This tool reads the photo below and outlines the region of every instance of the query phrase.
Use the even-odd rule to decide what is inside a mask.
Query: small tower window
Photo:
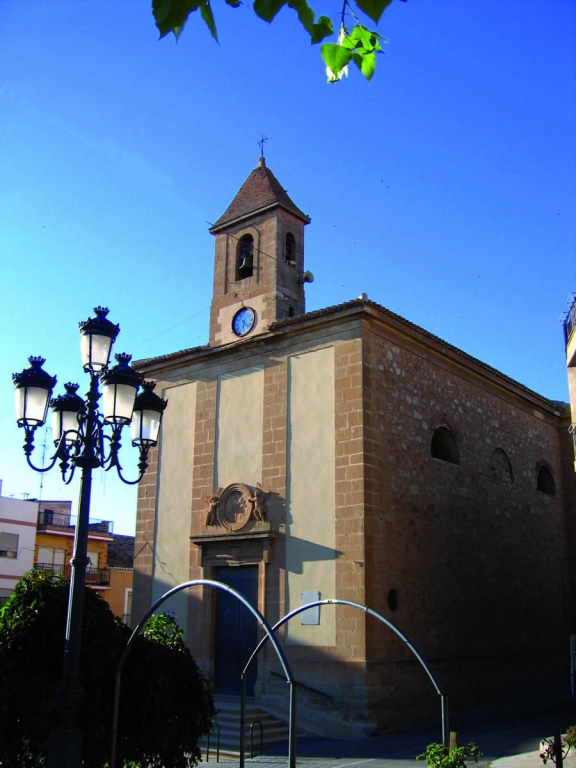
[[[460,457],[458,445],[454,437],[447,427],[441,426],[434,431],[432,438],[430,449],[432,457],[453,464],[460,465]]]
[[[253,275],[253,263],[254,243],[252,235],[246,234],[239,239],[237,250],[237,279],[244,279]]]
[[[554,496],[556,495],[556,491],[554,478],[550,470],[545,466],[542,466],[538,469],[536,486],[537,490],[548,495]]]
[[[294,236],[292,233],[287,233],[285,239],[285,263],[291,266],[295,266],[296,262],[296,244]]]

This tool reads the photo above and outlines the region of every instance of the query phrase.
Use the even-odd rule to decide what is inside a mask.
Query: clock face
[[[255,324],[255,313],[253,309],[249,307],[242,307],[235,314],[232,321],[232,329],[235,335],[242,337],[248,334],[253,328]]]

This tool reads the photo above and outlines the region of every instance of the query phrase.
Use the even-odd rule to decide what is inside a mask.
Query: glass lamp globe
[[[136,394],[143,377],[139,374],[129,365],[132,356],[125,353],[121,353],[115,356],[117,365],[107,371],[101,376],[103,400],[103,417],[105,423],[120,425],[129,424],[132,418]]]
[[[163,399],[153,392],[156,383],[146,380],[142,385],[143,390],[136,398],[133,415],[130,427],[133,446],[145,446],[152,447],[157,444],[163,413],[167,405],[167,400]]]
[[[50,406],[52,413],[51,423],[54,442],[58,444],[63,437],[66,444],[72,444],[78,439],[80,426],[79,419],[80,415],[85,412],[85,404],[81,397],[76,394],[79,384],[67,383],[65,385],[66,394],[58,396],[50,402]]]
[[[94,308],[95,317],[79,323],[79,327],[81,335],[81,350],[82,364],[85,371],[94,374],[104,371],[108,367],[112,346],[120,330],[119,325],[115,325],[107,319],[108,309],[99,306]]]
[[[56,379],[43,370],[44,358],[33,356],[29,357],[30,367],[17,374],[13,374],[13,381],[15,388],[15,408],[18,427],[30,427],[35,428],[41,426],[45,423],[48,405]]]

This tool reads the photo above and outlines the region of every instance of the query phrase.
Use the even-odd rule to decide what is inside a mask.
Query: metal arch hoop
[[[275,636],[272,629],[262,614],[248,602],[244,596],[229,586],[217,581],[201,579],[185,582],[173,588],[167,592],[154,603],[135,628],[130,637],[118,664],[115,679],[115,686],[113,706],[113,723],[110,768],[116,768],[116,755],[120,691],[122,670],[136,637],[140,634],[146,622],[154,613],[158,607],[175,594],[184,589],[196,586],[208,586],[224,590],[232,595],[247,607],[258,621],[266,633],[265,638],[271,641],[280,661],[289,686],[290,694],[290,711],[295,713],[295,688],[290,668],[284,653]],[[289,768],[296,768],[295,739],[295,729],[293,729],[293,719],[291,715],[289,738]],[[241,755],[243,755],[243,733],[241,739]],[[256,655],[254,651],[249,661]],[[242,700],[244,706],[244,696]]]
[[[445,746],[449,746],[448,701],[447,696],[441,688],[433,672],[422,655],[406,635],[395,625],[389,620],[377,612],[364,605],[350,601],[338,599],[326,599],[312,602],[297,608],[287,614],[272,627],[272,632],[274,632],[293,617],[312,607],[324,605],[345,605],[359,609],[381,621],[396,633],[414,654],[428,675],[441,700],[442,741]],[[260,641],[247,662],[242,673],[243,682],[250,666],[267,639],[265,635]],[[242,705],[241,712],[244,712],[245,687],[243,683],[242,692]],[[241,768],[244,763],[244,755],[241,751],[240,760]],[[245,721],[241,720],[241,732]],[[290,731],[292,731],[292,720],[290,720]],[[293,687],[294,681],[291,681]]]

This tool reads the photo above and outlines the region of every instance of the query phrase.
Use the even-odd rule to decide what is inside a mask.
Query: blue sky
[[[14,424],[11,374],[26,367],[29,354],[41,354],[61,385],[70,380],[88,386],[80,366],[77,324],[102,303],[122,329],[115,349],[144,358],[206,343],[212,285],[213,239],[208,231],[258,161],[260,136],[266,135],[265,160],[298,206],[313,218],[306,230],[306,265],[317,278],[306,290],[309,311],[369,293],[369,297],[553,400],[568,399],[560,316],[576,283],[576,9],[573,0],[394,0],[378,27],[388,41],[370,85],[355,70],[339,85],[327,85],[318,47],[309,45],[292,11],[284,9],[270,26],[256,18],[248,4],[233,10],[220,1],[214,5],[221,43],[216,44],[199,18],[192,18],[176,45],[172,36],[159,41],[147,2],[118,3],[111,0],[0,0],[0,323],[0,472],[4,495],[40,494],[40,476],[27,468],[21,448],[23,434]],[[134,533],[135,490],[125,487],[110,473],[95,473],[92,517],[114,520],[116,533]],[[55,470],[44,475],[43,499],[77,499],[77,485],[63,486]],[[312,1],[316,13],[337,16],[341,4]]]

